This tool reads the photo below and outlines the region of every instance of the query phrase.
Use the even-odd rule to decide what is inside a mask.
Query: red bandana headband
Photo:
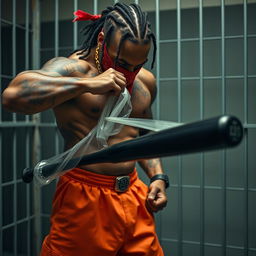
[[[74,12],[74,15],[77,16],[73,21],[73,22],[80,21],[86,21],[91,20],[93,21],[98,19],[101,18],[101,15],[93,15],[88,13],[81,10],[76,10],[78,11]]]

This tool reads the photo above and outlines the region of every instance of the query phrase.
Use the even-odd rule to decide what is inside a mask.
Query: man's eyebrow
[[[126,64],[126,65],[133,66],[125,60],[121,58],[120,60],[118,57],[118,61],[120,61]]]

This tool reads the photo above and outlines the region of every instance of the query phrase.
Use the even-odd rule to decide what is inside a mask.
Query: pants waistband
[[[96,173],[92,172],[79,168],[75,168],[65,174],[64,176],[66,176],[72,179],[76,180],[80,182],[85,183],[90,185],[107,187],[115,190],[116,184],[118,179],[122,178],[123,176],[110,176]],[[126,175],[125,176],[129,176],[129,186],[130,186],[135,182],[138,177],[136,168],[134,168],[134,170],[130,173]]]

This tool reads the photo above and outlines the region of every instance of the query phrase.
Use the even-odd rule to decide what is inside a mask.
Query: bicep
[[[72,76],[72,74],[76,73],[83,74],[87,73],[88,69],[88,65],[83,61],[74,59],[70,59],[65,57],[57,57],[52,59],[45,63],[41,69],[36,71],[36,72],[40,73],[44,75],[53,76]]]
[[[20,73],[17,75],[20,76],[32,74],[37,74],[41,75],[54,77],[63,76],[68,76],[69,72],[68,67],[67,65],[71,63],[69,59],[62,57],[57,57],[48,61],[43,65],[41,69],[35,70],[27,70]]]

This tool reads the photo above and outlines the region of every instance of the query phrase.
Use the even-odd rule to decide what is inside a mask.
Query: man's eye
[[[127,65],[123,63],[118,63],[117,65],[124,68],[127,68]]]
[[[124,68],[128,68],[128,65],[126,63],[118,62],[117,60],[116,65]]]

